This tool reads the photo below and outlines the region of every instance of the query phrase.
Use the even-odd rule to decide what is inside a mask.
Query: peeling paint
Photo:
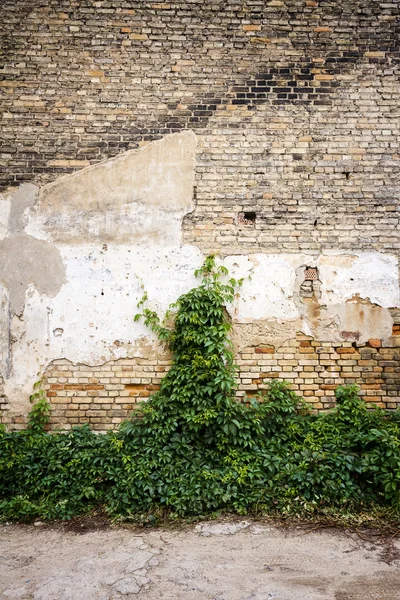
[[[234,277],[245,277],[240,297],[230,311],[235,320],[241,323],[271,320],[284,321],[301,319],[303,323],[299,329],[322,340],[341,340],[340,331],[360,329],[360,339],[365,341],[371,338],[387,337],[393,320],[388,307],[399,305],[398,261],[394,256],[368,252],[363,252],[348,254],[342,252],[334,253],[330,252],[315,256],[303,254],[256,254],[248,256],[235,256],[227,257],[224,262]],[[299,297],[300,286],[304,279],[304,268],[310,264],[316,266],[319,274],[318,297],[310,298],[308,302]],[[367,298],[363,309],[359,300],[354,306],[351,305],[356,293]],[[371,310],[374,304],[378,310]]]
[[[320,256],[317,263],[320,273],[320,278],[322,282],[321,299],[321,304],[337,304],[346,300],[357,294],[362,297],[369,298],[370,302],[385,308],[399,305],[400,301],[399,294],[399,280],[398,261],[395,256],[376,252],[362,252],[352,253],[327,251]]]
[[[9,221],[9,217],[11,209],[11,200],[9,196],[0,195],[0,241],[4,239],[8,235]]]
[[[62,357],[72,361],[95,365],[113,358],[153,355],[158,344],[142,324],[133,322],[137,304],[146,288],[154,308],[164,313],[172,301],[195,284],[193,270],[202,264],[203,257],[197,247],[181,246],[182,220],[193,208],[194,161],[196,138],[192,132],[183,132],[150,144],[144,149],[128,152],[116,158],[65,177],[37,192],[35,186],[22,186],[12,198],[8,221],[8,236],[0,244],[0,278],[9,292],[12,312],[11,331],[12,364],[8,370],[4,369],[5,391],[16,409],[26,403],[34,383],[52,360]],[[2,329],[9,332],[8,322]]]

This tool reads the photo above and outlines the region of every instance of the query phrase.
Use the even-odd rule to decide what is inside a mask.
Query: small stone
[[[242,521],[238,523],[228,523],[204,524],[200,524],[195,527],[195,531],[199,532],[202,536],[219,535],[233,535],[244,529],[248,528],[251,524],[246,521]]]

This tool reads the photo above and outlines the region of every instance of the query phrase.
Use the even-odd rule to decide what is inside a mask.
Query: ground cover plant
[[[8,431],[0,425],[0,516],[1,520],[66,519],[100,507],[116,518],[155,521],[161,510],[175,516],[203,515],[222,510],[243,514],[247,512],[306,515],[321,514],[365,514],[384,510],[394,521],[400,514],[400,413],[367,408],[354,385],[336,389],[337,408],[319,415],[313,414],[285,382],[274,380],[264,395],[244,403],[237,402],[234,358],[229,340],[230,321],[225,306],[232,301],[240,285],[210,256],[196,273],[202,280],[199,286],[181,296],[173,307],[175,324],[168,329],[155,313],[146,307],[146,297],[140,302],[141,313],[134,318],[143,320],[172,350],[173,362],[158,391],[116,431],[97,435],[87,426],[76,427],[66,433],[44,431],[50,407],[40,389],[35,394],[35,404],[29,418],[29,427],[23,431]]]

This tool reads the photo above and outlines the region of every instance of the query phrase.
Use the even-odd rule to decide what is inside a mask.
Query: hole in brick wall
[[[307,267],[304,272],[304,277],[305,281],[310,281],[317,280],[318,278],[318,272],[317,268]]]
[[[256,213],[254,212],[240,212],[238,216],[238,224],[245,225],[254,225],[256,222]]]
[[[349,181],[350,176],[350,172],[346,171],[342,173],[344,174],[342,175],[345,175],[347,181],[348,179]]]

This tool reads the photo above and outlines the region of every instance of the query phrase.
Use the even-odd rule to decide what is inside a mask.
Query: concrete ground
[[[20,599],[25,600],[230,600],[400,600],[400,541],[374,542],[364,536],[332,529],[307,532],[303,527],[284,529],[260,522],[221,521],[201,524],[180,530],[137,530],[125,528],[106,528],[79,534],[58,526],[26,526],[0,525],[0,600]]]

